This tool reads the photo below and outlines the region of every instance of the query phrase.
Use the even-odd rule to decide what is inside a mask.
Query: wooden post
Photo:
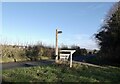
[[[55,54],[56,58],[55,61],[58,62],[58,30],[56,28],[56,43]]]
[[[72,53],[70,51],[70,69],[72,66]]]

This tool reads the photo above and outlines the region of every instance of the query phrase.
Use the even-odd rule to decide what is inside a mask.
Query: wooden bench
[[[71,54],[64,54],[60,53],[60,60],[67,61],[69,59],[70,55]]]
[[[77,50],[60,50],[60,60],[67,61],[70,57],[70,67],[72,67],[72,54]],[[67,53],[66,54],[66,52],[67,52]],[[71,54],[68,54],[69,53]]]

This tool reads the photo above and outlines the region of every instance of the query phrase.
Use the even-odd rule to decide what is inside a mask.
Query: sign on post
[[[62,33],[62,31],[58,31],[58,29],[56,29],[56,41],[55,54],[56,58],[55,59],[56,63],[58,60],[58,34]]]

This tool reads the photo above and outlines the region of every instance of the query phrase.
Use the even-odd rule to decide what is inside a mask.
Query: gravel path
[[[28,61],[20,62],[16,62],[4,63],[0,63],[1,66],[2,64],[2,68],[0,68],[1,71],[3,68],[3,70],[6,69],[10,69],[20,67],[24,67],[35,66],[42,65],[46,65],[54,63],[54,60],[41,60],[39,61]]]
[[[20,67],[27,67],[34,66],[43,65],[47,65],[55,63],[55,61],[53,60],[41,60],[39,61],[31,61],[17,62],[4,63],[0,63],[1,66],[2,64],[2,68],[0,65],[0,70],[10,69]],[[85,65],[97,67],[104,68],[106,68],[98,65],[87,63],[82,62],[78,61],[74,61],[73,59],[73,62]]]
[[[80,62],[76,61],[73,61],[73,62],[83,65],[91,66],[101,68],[108,68],[103,66],[102,66],[89,63]]]

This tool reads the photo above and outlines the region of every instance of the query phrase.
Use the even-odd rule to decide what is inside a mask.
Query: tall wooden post
[[[57,63],[58,59],[58,30],[56,28],[56,45],[55,52],[56,58],[55,60]]]

